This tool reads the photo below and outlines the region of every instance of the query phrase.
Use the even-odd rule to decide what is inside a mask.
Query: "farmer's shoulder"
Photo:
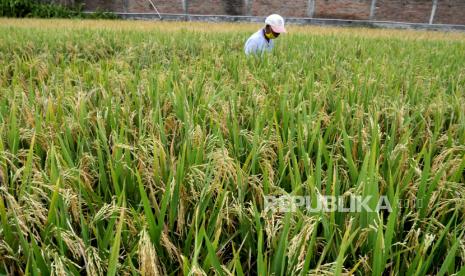
[[[253,42],[251,41],[259,43],[263,41],[264,40],[264,36],[263,35],[262,30],[260,30],[256,32],[249,37],[248,42]]]

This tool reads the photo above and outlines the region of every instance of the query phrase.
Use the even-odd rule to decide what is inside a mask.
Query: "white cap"
[[[265,19],[265,23],[266,25],[270,25],[272,29],[275,33],[282,33],[286,32],[286,30],[284,26],[284,22],[285,24],[283,17],[277,14],[272,14]]]

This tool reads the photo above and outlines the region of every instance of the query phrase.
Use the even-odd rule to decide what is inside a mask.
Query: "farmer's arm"
[[[251,40],[248,40],[245,46],[245,54],[247,55],[256,53],[258,49],[258,45],[255,41]]]

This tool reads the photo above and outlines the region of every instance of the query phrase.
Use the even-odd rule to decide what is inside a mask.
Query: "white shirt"
[[[244,48],[245,52],[246,55],[253,54],[260,54],[264,52],[264,51],[268,51],[268,52],[272,50],[274,46],[273,39],[268,41],[265,37],[263,29],[260,29],[260,30],[253,34],[247,41]]]

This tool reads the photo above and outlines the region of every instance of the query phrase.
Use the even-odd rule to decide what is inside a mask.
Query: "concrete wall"
[[[429,22],[430,17],[432,8],[432,0],[378,0],[376,7],[376,14],[375,18],[378,20],[387,21],[406,21],[416,23],[420,23]]]
[[[465,0],[439,0],[435,16],[434,23],[449,24],[461,24],[465,25]]]
[[[182,0],[152,0],[156,7],[160,13],[184,13],[183,9]],[[127,3],[127,12],[153,12],[154,10],[149,1],[147,0],[125,0]],[[89,0],[90,2],[95,0]],[[112,2],[107,0],[106,0],[108,2]]]
[[[265,16],[275,12],[285,17],[312,17],[316,18],[373,20],[384,21],[394,21],[418,23],[428,23],[431,15],[433,0],[152,0],[158,9],[160,13],[165,13],[211,15],[240,15]],[[85,10],[91,11],[96,9],[120,12],[150,12],[154,11],[148,0],[81,0],[85,5]],[[452,24],[465,24],[465,0],[437,0],[437,7],[433,23]],[[372,11],[373,17],[369,18]]]
[[[308,0],[279,1],[254,0],[252,0],[251,14],[255,16],[265,16],[273,13],[277,13],[285,17],[307,17],[307,8]]]
[[[114,0],[110,1],[106,0],[84,0],[86,1],[81,1],[85,4],[84,9],[92,11],[96,10],[105,11],[112,11],[119,12],[124,11],[123,6],[124,8],[124,1],[126,0]]]
[[[319,18],[327,18],[350,19],[368,19],[370,14],[370,9],[372,0],[321,0],[315,0],[315,10],[314,17]]]
[[[226,14],[225,7],[225,1],[219,0],[190,0],[187,2],[188,10],[187,8],[188,13],[193,14]]]

